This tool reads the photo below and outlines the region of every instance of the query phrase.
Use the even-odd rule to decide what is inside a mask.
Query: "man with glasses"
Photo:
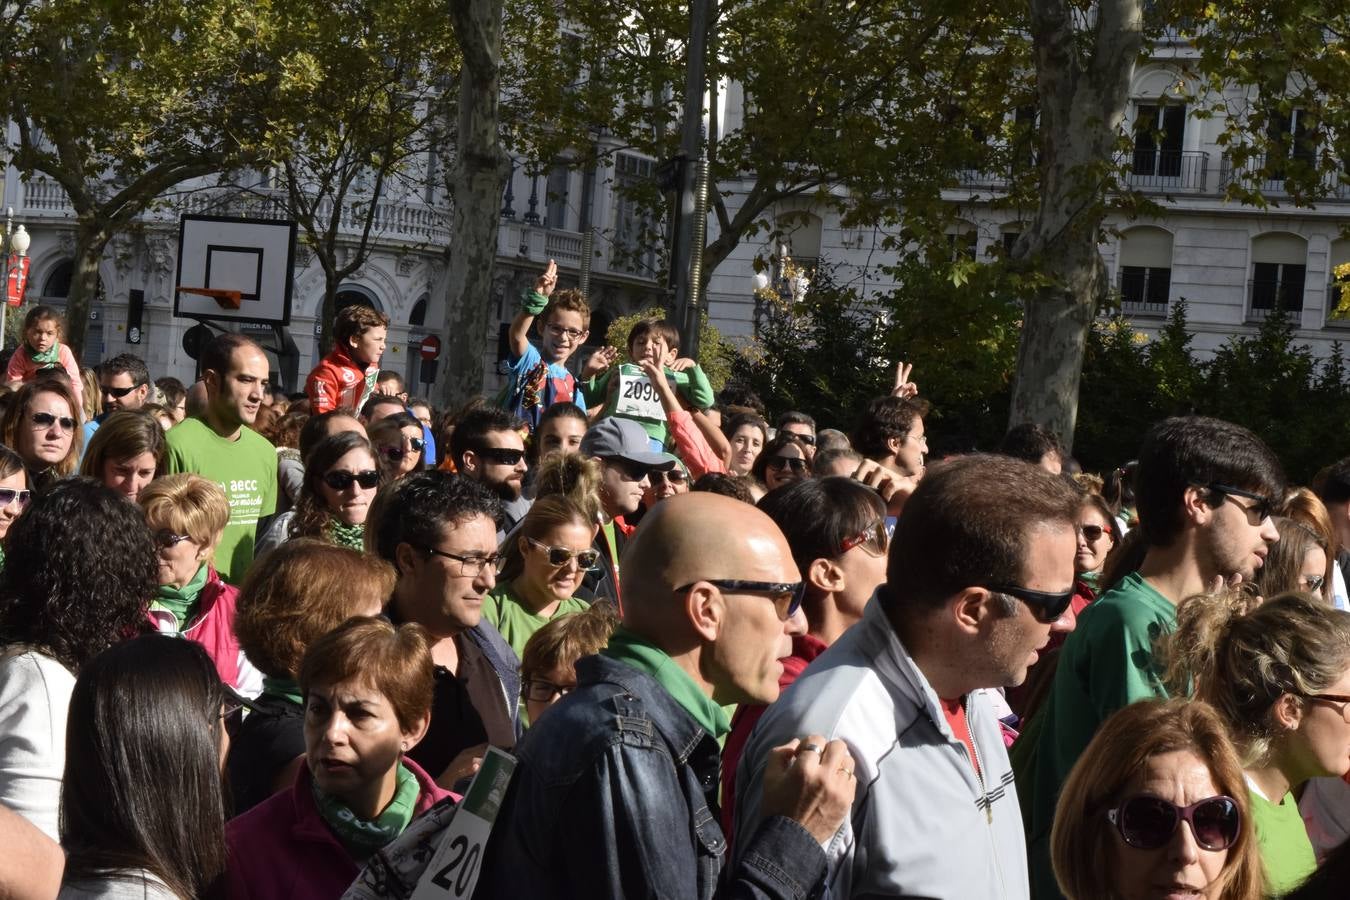
[[[447,788],[474,772],[489,744],[510,751],[519,735],[518,705],[520,690],[517,655],[482,615],[484,596],[494,587],[500,562],[495,524],[501,506],[496,497],[477,481],[442,471],[428,471],[411,474],[393,486],[374,522],[367,522],[368,534],[373,534],[376,552],[395,567],[398,576],[386,613],[394,623],[415,622],[428,631],[435,670],[431,725],[425,737],[408,755]]]
[[[145,362],[134,354],[123,353],[101,363],[97,368],[103,413],[83,424],[83,446],[87,447],[90,440],[104,419],[112,412],[124,410],[138,410],[148,402],[151,391],[150,376]]]
[[[788,411],[779,416],[776,426],[776,433],[789,435],[800,444],[809,464],[813,461],[816,453],[816,424],[814,419],[806,413],[795,411]]]
[[[885,582],[854,624],[764,713],[747,746],[737,773],[735,859],[742,858],[761,820],[760,806],[772,771],[764,763],[765,752],[788,736],[810,731],[844,740],[854,754],[858,787],[850,817],[827,845],[831,897],[1025,898],[1028,892],[1025,846],[1016,793],[997,715],[985,689],[1019,685],[1072,596],[1078,494],[1068,483],[1021,461],[994,455],[970,455],[931,468],[908,501],[891,541]]]
[[[1205,417],[1175,417],[1155,424],[1145,436],[1135,477],[1136,503],[1145,550],[1142,563],[1086,608],[1060,652],[1053,682],[1042,708],[1026,726],[1012,753],[1022,798],[1036,896],[1058,896],[1049,858],[1050,831],[1060,786],[1102,722],[1114,712],[1138,700],[1168,696],[1161,680],[1162,661],[1154,654],[1157,642],[1176,629],[1177,607],[1185,598],[1254,577],[1279,534],[1269,516],[1286,483],[1278,460],[1256,435],[1237,425]]]
[[[524,479],[528,468],[523,437],[526,427],[523,421],[502,409],[494,407],[480,407],[466,414],[458,421],[450,439],[450,455],[460,473],[481,483],[495,494],[501,502],[502,515],[498,531],[500,540],[513,529],[529,510],[531,503],[523,494]]]
[[[643,491],[643,509],[649,511],[658,503],[673,496],[688,493],[690,489],[690,474],[677,457],[668,453],[662,453],[663,458],[673,464],[670,468],[652,469],[648,471],[649,486]]]
[[[646,431],[634,420],[611,416],[602,420],[587,431],[581,442],[580,453],[599,462],[602,469],[600,496],[604,518],[593,545],[600,552],[599,565],[585,576],[583,587],[594,599],[606,599],[622,607],[620,584],[620,560],[626,540],[635,529],[624,520],[638,511],[644,493],[651,485],[650,472],[657,470],[668,472],[678,464],[669,454],[651,451]]]
[[[825,868],[824,845],[839,827],[854,793],[853,762],[845,744],[816,735],[796,735],[770,750],[763,825],[747,837],[747,850],[730,866],[717,819],[718,738],[727,732],[726,703],[769,703],[777,697],[782,656],[790,650],[789,622],[801,599],[800,575],[780,531],[764,513],[733,499],[702,493],[672,498],[655,508],[634,535],[626,557],[624,618],[603,652],[576,662],[577,687],[556,703],[530,731],[518,751],[519,763],[485,857],[477,897],[592,898],[678,897],[707,899],[720,896],[802,898],[818,887]]]

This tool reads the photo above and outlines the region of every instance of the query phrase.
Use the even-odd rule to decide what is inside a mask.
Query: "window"
[[[568,191],[571,171],[560,161],[549,170],[546,186],[546,217],[545,224],[548,228],[568,230]]]
[[[1126,304],[1167,304],[1169,299],[1171,268],[1121,265],[1120,270],[1120,288],[1122,302]]]
[[[614,217],[611,265],[615,270],[650,278],[657,274],[656,246],[657,242],[657,225],[651,209],[643,204],[638,195],[644,182],[650,182],[654,175],[654,163],[649,159],[622,153],[616,156],[614,182]]]
[[[1306,266],[1301,264],[1256,262],[1254,266],[1252,290],[1252,306],[1254,310],[1272,310],[1276,308],[1291,312],[1302,311]]]
[[[1178,104],[1158,105],[1157,104],[1138,105],[1135,123],[1132,174],[1168,177],[1179,177],[1182,173],[1182,153],[1186,116],[1186,106]]]
[[[1173,244],[1172,233],[1156,226],[1138,226],[1125,231],[1121,236],[1119,263],[1117,278],[1123,311],[1134,316],[1166,316],[1170,296]]]
[[[1318,138],[1316,121],[1302,109],[1294,109],[1287,115],[1274,110],[1270,115],[1267,131],[1271,144],[1269,156],[1269,180],[1281,180],[1285,178],[1284,162],[1292,160],[1307,165],[1316,165]]]

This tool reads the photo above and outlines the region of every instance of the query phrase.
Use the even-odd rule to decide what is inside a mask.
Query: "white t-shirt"
[[[54,659],[25,647],[12,647],[0,655],[0,802],[25,818],[54,840],[59,840],[59,806],[64,764],[67,714],[76,676]]]

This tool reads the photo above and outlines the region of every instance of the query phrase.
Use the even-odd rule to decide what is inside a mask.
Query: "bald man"
[[[602,898],[662,897],[701,900],[716,897],[801,898],[814,891],[826,871],[823,847],[842,823],[854,793],[853,763],[844,744],[811,734],[769,750],[762,823],[734,867],[723,872],[727,846],[717,822],[718,738],[730,728],[722,704],[772,702],[778,696],[779,658],[791,652],[787,624],[799,603],[801,583],[787,543],[771,519],[751,506],[720,495],[701,493],[671,497],[650,511],[625,549],[622,565],[625,620],[602,653],[577,662],[578,685],[531,728],[518,751],[520,762],[490,844],[477,897]]]

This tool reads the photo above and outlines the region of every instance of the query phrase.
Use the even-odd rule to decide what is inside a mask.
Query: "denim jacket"
[[[654,679],[621,661],[594,655],[577,662],[578,687],[529,730],[518,752],[519,764],[493,833],[476,898],[572,898],[628,900],[650,897],[708,900],[715,898],[800,898],[809,897],[825,875],[825,854],[815,839],[797,823],[780,815],[763,822],[733,871],[723,872],[727,849],[716,811],[719,753],[717,744]]]

